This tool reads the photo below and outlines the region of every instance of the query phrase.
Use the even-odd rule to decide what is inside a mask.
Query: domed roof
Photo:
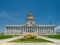
[[[26,20],[27,24],[35,24],[34,16],[33,15],[31,11],[27,16]]]
[[[26,19],[29,20],[34,20],[34,18],[32,14],[32,12],[30,12],[27,17]]]

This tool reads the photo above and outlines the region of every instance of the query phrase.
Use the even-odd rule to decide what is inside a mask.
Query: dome
[[[34,18],[31,12],[30,12],[27,17],[26,20],[34,20]]]
[[[34,18],[32,13],[31,12],[27,15],[26,22],[28,24],[34,24],[35,23]]]
[[[33,16],[31,11],[28,15],[29,16]]]

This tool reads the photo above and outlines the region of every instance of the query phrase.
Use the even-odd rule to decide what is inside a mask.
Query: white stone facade
[[[26,20],[26,24],[22,25],[6,25],[5,34],[14,35],[18,35],[23,36],[27,34],[33,34],[38,36],[43,35],[55,35],[56,33],[55,29],[55,25],[39,25],[35,24],[35,21],[33,15],[30,13],[29,13]]]

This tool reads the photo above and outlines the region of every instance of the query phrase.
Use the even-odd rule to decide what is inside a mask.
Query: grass
[[[38,38],[40,39],[34,39],[24,40],[18,39],[10,41],[8,42],[16,42],[27,43],[35,43],[46,42],[53,42],[51,41],[50,41],[42,39]]]
[[[0,35],[0,40],[3,39],[12,38],[12,35]]]
[[[47,36],[49,38],[60,39],[60,35],[44,35]]]

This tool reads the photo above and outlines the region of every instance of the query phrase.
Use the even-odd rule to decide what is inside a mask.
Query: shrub
[[[21,39],[21,41],[22,41],[26,39]]]
[[[37,36],[29,34],[30,35],[26,35],[25,34],[24,39],[36,39]]]

